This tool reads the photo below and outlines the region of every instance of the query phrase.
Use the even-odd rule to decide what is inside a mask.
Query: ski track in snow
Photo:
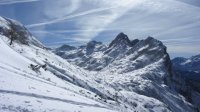
[[[23,96],[33,97],[42,99],[51,100],[61,101],[62,102],[69,103],[77,105],[89,106],[94,107],[103,108],[108,109],[108,108],[101,106],[97,104],[91,105],[93,104],[88,104],[79,102],[71,101],[72,100],[63,99],[52,97],[42,95],[31,93],[26,93],[14,91],[6,90],[1,90],[0,88],[0,93],[9,94],[13,94]]]
[[[37,76],[35,76],[36,77],[36,78],[32,77],[33,76],[34,76],[33,74],[30,73],[32,76],[30,76],[22,73],[20,73],[16,71],[6,68],[2,66],[0,66],[0,69],[15,73],[15,75],[19,75],[30,79],[38,81],[44,83],[48,84],[52,86],[53,86],[66,90],[73,92],[75,92],[77,95],[78,93],[74,91],[68,89],[64,87],[56,85],[57,84],[53,82],[51,83],[48,81],[47,81],[44,79]],[[19,70],[18,68],[14,67],[12,68]],[[84,95],[80,94],[79,95],[83,96]],[[25,73],[27,73],[26,71]],[[37,80],[38,77],[39,79],[38,78]]]

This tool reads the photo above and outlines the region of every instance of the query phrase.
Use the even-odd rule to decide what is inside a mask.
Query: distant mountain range
[[[189,58],[178,57],[173,59],[172,61],[173,65],[173,69],[174,68],[176,72],[178,72],[187,79],[190,80],[198,82],[200,82],[200,53],[199,55],[193,56]]]
[[[200,73],[200,53],[199,55],[193,56],[189,58],[178,57],[173,59],[172,61],[173,63],[174,68],[181,71],[186,71],[191,72]]]
[[[173,59],[172,61],[173,65],[173,68],[179,78],[179,84],[178,91],[189,99],[189,101],[198,106],[199,108],[200,106],[200,99],[199,101],[200,95],[200,55],[196,55],[189,58],[178,57]]]

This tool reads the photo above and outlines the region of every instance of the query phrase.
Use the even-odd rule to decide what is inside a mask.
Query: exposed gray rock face
[[[75,50],[76,48],[76,47],[64,44],[65,45],[63,45],[55,50],[59,51],[66,51]]]

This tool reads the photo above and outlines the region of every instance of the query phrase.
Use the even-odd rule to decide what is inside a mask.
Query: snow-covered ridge
[[[1,17],[0,18],[0,33],[5,36],[9,38],[15,37],[14,38],[13,42],[14,41],[19,42],[19,43],[28,45],[31,44],[32,44],[39,47],[44,47],[31,33],[20,23],[14,20]]]
[[[97,71],[101,70],[116,60],[119,60],[127,57],[128,58],[133,61],[134,59],[136,62],[137,58],[139,62],[140,56],[149,57],[148,61],[146,60],[142,60],[144,61],[138,63],[139,65],[132,65],[131,69],[132,68],[134,69],[141,68],[138,66],[144,67],[141,65],[146,65],[159,60],[159,59],[163,59],[167,62],[165,64],[167,65],[169,70],[171,69],[169,56],[166,50],[166,46],[165,46],[159,41],[151,37],[149,37],[144,40],[140,40],[136,39],[131,41],[132,40],[129,40],[128,36],[123,33],[119,33],[116,37],[108,46],[103,44],[100,42],[92,41],[90,42],[86,45],[81,46],[77,48],[73,47],[73,49],[66,48],[66,50],[58,50],[63,48],[63,46],[54,50],[55,53],[65,59],[66,59],[73,64],[77,65],[84,68],[84,69],[89,70]],[[133,64],[134,62],[129,63]]]
[[[195,112],[194,107],[189,103],[180,95],[176,92],[172,90],[166,85],[165,80],[171,75],[170,70],[170,60],[165,47],[161,42],[150,37],[144,40],[140,40],[128,41],[133,44],[127,45],[127,41],[123,41],[122,44],[108,47],[99,42],[94,41],[78,48],[74,48],[70,46],[64,46],[61,53],[72,53],[72,56],[84,56],[78,59],[86,62],[87,66],[96,69],[88,70],[88,68],[84,68],[84,63],[82,65],[71,64],[77,60],[75,59],[63,59],[53,53],[49,50],[42,47],[43,45],[37,42],[26,29],[17,23],[11,20],[1,18],[0,29],[0,49],[0,99],[0,111],[4,112],[13,111],[21,112],[22,111],[35,112],[46,111],[59,112],[63,111],[72,112],[76,111],[91,112],[95,110],[97,112],[114,112],[118,111],[123,112],[131,112],[135,111],[142,112],[181,112],[185,111],[190,112]],[[9,24],[14,24],[24,31],[23,35],[18,35],[10,46],[10,35],[6,35],[6,32],[11,28]],[[19,39],[25,39],[28,43],[24,43]],[[13,31],[19,33],[17,29],[17,31]],[[87,56],[90,56],[90,60]]]

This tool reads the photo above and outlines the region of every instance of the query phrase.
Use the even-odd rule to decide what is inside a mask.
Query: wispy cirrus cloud
[[[55,1],[49,0],[47,0],[43,2],[43,4],[44,10],[43,10],[46,17],[48,17],[48,19],[56,19],[60,20],[57,18],[63,18],[68,15],[75,12],[78,8],[79,9],[81,2],[81,0],[55,0],[57,1],[53,0]],[[49,24],[51,24],[50,22]]]
[[[35,2],[40,0],[1,0],[0,3],[0,5],[13,4],[22,3],[31,2]]]
[[[179,0],[122,0],[55,0],[26,0],[28,2],[35,1],[39,1],[30,9],[26,10],[24,14],[30,14],[26,16],[26,21],[30,20],[29,24],[25,24],[31,31],[35,35],[47,45],[50,46],[57,46],[63,43],[84,43],[93,39],[103,41],[106,43],[110,42],[119,32],[123,32],[127,34],[131,39],[137,38],[142,39],[148,36],[152,36],[164,42],[167,46],[170,53],[182,54],[184,50],[188,55],[196,52],[200,52],[199,40],[198,40],[200,33],[200,17],[199,13],[200,11],[200,7],[195,6],[190,3]],[[15,12],[17,11],[21,13],[22,10],[15,7],[11,12]],[[4,0],[0,2],[1,3],[6,3],[6,1],[14,2],[14,0]],[[16,0],[18,3],[26,1],[24,0]],[[192,4],[197,3],[197,0],[193,0]]]
[[[52,14],[53,14],[53,17],[57,17],[58,18],[51,19],[44,22],[26,25],[29,29],[34,29],[41,26],[51,25],[61,23],[65,24],[66,21],[72,20],[73,25],[74,23],[75,30],[59,31],[53,31],[51,32],[58,33],[64,33],[62,32],[68,33],[72,33],[77,32],[79,36],[75,35],[74,40],[79,40],[83,41],[83,40],[87,41],[90,40],[99,34],[99,33],[109,29],[105,29],[106,26],[113,22],[133,7],[138,4],[142,3],[142,0],[138,1],[139,0],[126,0],[122,1],[118,0],[114,1],[108,1],[104,0],[102,1],[94,0],[94,2],[87,2],[91,0],[86,0],[83,2],[77,2],[72,6],[79,6],[79,8],[76,7],[76,11],[75,9],[74,12],[70,12],[70,14],[63,13],[62,15],[58,15],[57,13],[51,12],[51,14],[46,14],[51,17],[48,18],[52,18]],[[38,33],[42,33],[47,34],[48,32],[33,31],[33,32]],[[59,10],[62,12],[65,10]]]
[[[106,8],[102,8],[94,9],[82,12],[81,12],[74,14],[66,16],[52,20],[44,22],[34,24],[26,25],[27,28],[31,28],[40,26],[52,24],[64,21],[64,20],[71,19],[78,17],[83,16],[90,14],[99,12],[111,9],[111,8],[115,8],[113,7],[110,7]]]

